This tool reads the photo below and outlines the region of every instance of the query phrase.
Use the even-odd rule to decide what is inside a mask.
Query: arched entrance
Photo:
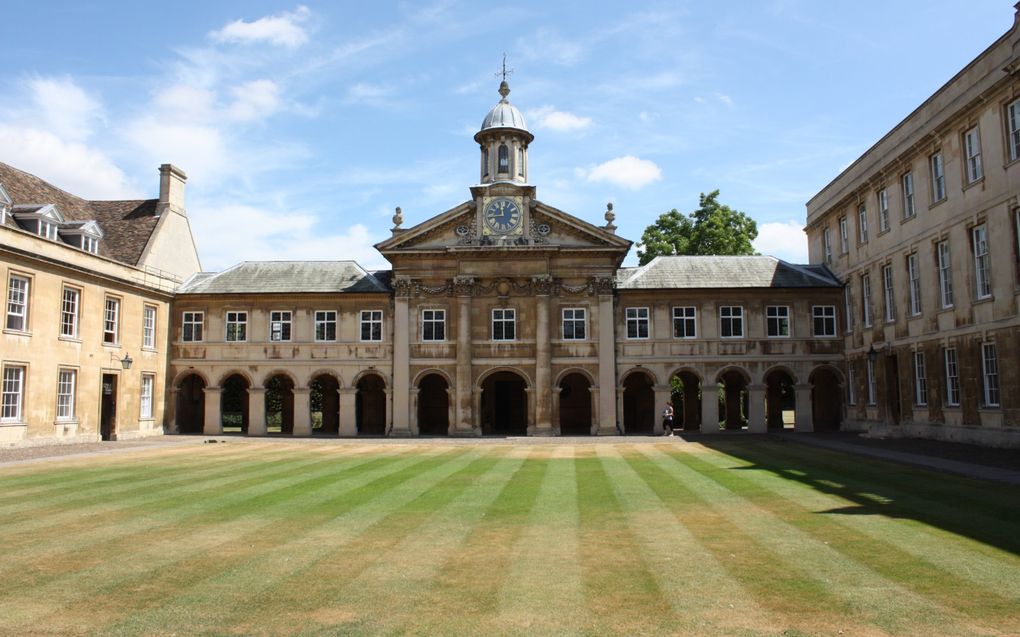
[[[560,435],[567,436],[582,436],[591,434],[592,422],[592,402],[591,383],[583,374],[574,372],[566,375],[559,383],[559,421]]]
[[[445,378],[437,373],[430,373],[423,377],[418,384],[418,397],[417,418],[419,435],[426,436],[444,436],[449,434],[449,386]]]
[[[766,420],[768,429],[783,429],[788,423],[792,427],[794,423],[795,399],[794,380],[787,371],[780,369],[775,369],[768,372],[765,377],[766,395]]]
[[[839,430],[842,418],[842,392],[840,388],[839,378],[833,370],[826,368],[818,368],[813,371],[810,377],[813,427],[815,431],[834,431]]]
[[[176,406],[176,421],[178,433],[183,434],[201,434],[204,430],[205,390],[206,382],[198,374],[191,374],[182,379],[178,387]]]
[[[249,383],[241,374],[233,374],[222,382],[221,403],[221,412],[222,432],[247,433],[249,421],[249,398],[248,393]]]
[[[378,374],[365,374],[357,383],[356,404],[355,408],[357,430],[359,435],[374,436],[384,436],[386,432],[386,406],[385,383]]]
[[[650,376],[642,372],[630,373],[624,380],[623,389],[624,434],[651,435],[654,431],[655,408],[654,381]]]
[[[724,424],[724,428],[728,430],[738,430],[747,426],[748,403],[749,399],[747,388],[748,383],[746,375],[735,369],[729,369],[719,375],[718,380],[720,387],[720,419]]]
[[[329,374],[319,374],[309,383],[310,393],[309,397],[312,428],[313,435],[330,435],[334,436],[339,434],[339,397],[338,393],[339,383],[336,378]]]
[[[701,417],[701,380],[695,373],[688,371],[682,371],[671,377],[671,385],[672,401],[674,409],[674,428],[679,429],[695,431],[700,429]]]
[[[294,414],[294,397],[293,393],[294,383],[290,378],[282,374],[278,374],[271,377],[265,384],[265,392],[264,401],[267,433],[281,433],[287,435],[293,434]]]
[[[481,423],[483,435],[512,436],[527,436],[527,417],[528,403],[525,380],[516,373],[508,371],[498,371],[486,377],[482,384],[481,405]]]

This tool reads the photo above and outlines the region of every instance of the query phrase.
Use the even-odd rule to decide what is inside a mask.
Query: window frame
[[[910,315],[915,317],[922,315],[922,294],[918,256],[916,251],[907,255],[907,268],[909,288],[909,308]]]
[[[672,328],[673,338],[677,339],[688,340],[697,338],[697,306],[672,306]],[[678,324],[683,326],[683,330],[678,330]],[[678,316],[678,310],[682,310],[681,315]],[[682,331],[682,335],[677,333]],[[690,315],[688,316],[688,309]]]
[[[931,189],[932,205],[945,200],[947,196],[947,192],[945,180],[945,167],[943,155],[941,150],[932,153],[929,157],[929,174],[931,182]]]
[[[315,310],[313,313],[313,340],[318,343],[337,342],[338,326],[338,314],[337,310]],[[332,328],[332,338],[328,338],[330,325]],[[322,338],[320,338],[320,326],[322,331]]]
[[[844,288],[844,303],[845,325],[845,331],[849,333],[853,332],[855,328],[855,318],[853,310],[854,309],[853,286],[847,283]]]
[[[33,278],[16,272],[9,272],[5,309],[5,315],[4,330],[27,334],[30,330],[30,322],[31,294]],[[20,318],[20,327],[11,325],[12,318]],[[15,281],[25,284],[20,290],[16,290]],[[20,307],[20,313],[13,312],[11,308],[16,305]],[[20,300],[15,300],[15,293],[19,296]]]
[[[726,339],[741,339],[745,337],[744,322],[744,315],[743,306],[739,305],[735,306],[719,306],[720,329],[719,333],[721,338]],[[730,335],[725,335],[723,326],[729,322]],[[734,325],[739,327],[739,334],[734,334]],[[724,316],[724,311],[730,310],[730,316]],[[731,311],[735,309],[739,311],[735,314]]]
[[[82,289],[66,284],[62,286],[61,297],[60,328],[60,338],[79,340],[80,318]],[[68,293],[73,293],[73,310],[68,312]],[[70,332],[66,331],[69,325]]]
[[[587,308],[581,307],[570,307],[568,308],[561,308],[561,334],[562,340],[577,341],[583,341],[587,340]],[[568,321],[572,326],[572,335],[567,337],[567,329]],[[577,336],[577,326],[580,325],[580,337]],[[567,316],[568,311],[572,313],[571,318]]]
[[[158,308],[150,304],[143,304],[143,311],[142,334],[142,349],[149,350],[156,350],[156,330],[158,315]],[[149,319],[151,314],[151,325]]]
[[[887,188],[883,187],[877,191],[876,195],[878,203],[879,217],[879,234],[884,233],[890,229],[889,201]]]
[[[204,342],[204,311],[182,311],[182,317],[181,342]],[[198,329],[198,338],[195,338],[195,329],[196,325]],[[190,339],[188,327],[191,328]],[[188,319],[191,314],[191,320]],[[197,321],[194,319],[198,317]]]
[[[959,369],[957,352],[955,347],[948,347],[943,349],[944,369],[946,387],[945,404],[946,407],[960,407],[960,398]]]
[[[875,363],[870,358],[866,358],[867,389],[866,404],[869,406],[877,406],[877,393],[875,367]]]
[[[122,299],[114,296],[106,295],[104,299],[103,330],[103,345],[111,347],[120,347],[120,323],[122,311]],[[111,318],[111,304],[113,309]]]
[[[908,171],[901,176],[901,188],[903,196],[903,220],[912,218],[916,216],[916,202],[914,182],[912,171]]]
[[[858,205],[858,217],[859,243],[863,244],[867,243],[869,239],[867,215],[867,208],[865,202]]]
[[[990,249],[987,233],[987,225],[983,223],[971,228],[972,250],[974,259],[975,293],[976,300],[982,300],[992,298],[991,266]],[[982,238],[979,240],[979,233]]]
[[[19,364],[4,364],[0,370],[0,423],[19,424],[24,423],[24,410],[26,391],[27,365]],[[20,372],[17,379],[17,391],[11,391],[8,376],[8,371],[16,371]],[[5,415],[12,406],[14,414],[10,415]],[[13,404],[8,402],[10,396],[14,397]]]
[[[974,126],[963,133],[963,141],[964,169],[967,185],[973,184],[983,179],[982,152],[981,146],[980,131],[978,126]]]
[[[870,273],[864,273],[861,275],[862,297],[862,326],[866,328],[873,326],[873,317],[871,311],[871,296]]]
[[[1020,159],[1020,98],[1011,101],[1005,105],[1005,115],[1006,143],[1008,162],[1011,163]]]
[[[77,378],[77,370],[72,368],[60,367],[58,371],[55,418],[56,422],[74,422],[76,418]],[[70,380],[69,382],[65,382],[64,375],[67,374]],[[66,408],[66,412],[62,414],[62,408]],[[69,387],[69,391],[64,390]]]
[[[150,373],[142,373],[139,388],[139,420],[150,420],[154,419],[154,402],[155,380],[155,375]],[[147,380],[148,382],[148,394],[146,392]]]
[[[936,262],[939,279],[939,287],[940,305],[942,309],[948,309],[954,307],[954,293],[952,279],[952,270],[951,247],[948,239],[936,243]]]
[[[838,336],[838,329],[836,307],[835,305],[812,305],[812,335],[817,338],[834,338]],[[819,330],[819,324],[823,328],[820,334]],[[831,321],[831,330],[825,329],[830,326]]]
[[[831,228],[827,227],[823,229],[823,247],[825,262],[831,265],[833,262],[833,256],[831,240]]]
[[[249,314],[247,310],[228,310],[224,312],[224,342],[233,343],[243,343],[248,342],[248,324]]]
[[[790,307],[787,305],[768,305],[766,308],[766,338],[791,338],[792,332],[790,318]],[[785,324],[785,334],[782,333]]]
[[[841,253],[845,255],[849,252],[849,241],[848,220],[846,216],[842,216],[839,220],[840,241]]]
[[[446,312],[445,308],[423,308],[421,311],[421,340],[424,342],[446,342]],[[439,333],[438,337],[436,336],[437,328]],[[431,326],[431,335],[429,328]]]
[[[383,342],[383,310],[377,309],[359,310],[359,342]],[[366,339],[366,328],[369,330]]]
[[[847,366],[847,401],[848,405],[855,406],[857,405],[856,374],[856,367],[853,361],[848,361]]]
[[[269,342],[291,342],[293,337],[293,310],[270,310],[269,315]],[[279,334],[277,339],[276,326],[279,325]],[[283,316],[286,315],[286,320]]]
[[[492,308],[490,314],[491,340],[499,342],[511,342],[516,341],[516,308]],[[507,326],[509,326],[510,335],[507,337]],[[497,337],[497,325],[500,326]]]
[[[918,407],[926,407],[928,404],[928,394],[926,364],[924,351],[914,351],[913,363],[914,379],[914,404]]]
[[[896,319],[894,276],[893,267],[891,263],[882,266],[882,270],[884,311],[884,319],[886,323],[893,323]]]
[[[508,175],[512,173],[512,169],[510,159],[509,146],[505,143],[501,143],[497,148],[497,175]]]
[[[1000,376],[996,346],[995,342],[988,341],[981,343],[983,406],[987,408],[1001,408]]]
[[[627,340],[647,340],[651,337],[650,314],[650,308],[646,306],[635,306],[633,307],[626,307],[624,312],[625,320],[625,332]],[[644,336],[641,335],[641,330],[642,324],[644,327]],[[632,336],[631,325],[634,325],[634,335]]]

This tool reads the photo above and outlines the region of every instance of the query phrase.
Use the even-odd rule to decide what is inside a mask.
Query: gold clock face
[[[485,234],[504,235],[512,235],[521,234],[523,229],[522,223],[523,215],[520,206],[515,200],[505,197],[498,197],[485,202],[483,210],[483,217]]]

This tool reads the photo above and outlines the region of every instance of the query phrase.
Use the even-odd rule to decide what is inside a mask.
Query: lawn
[[[917,470],[778,441],[722,439],[697,443],[633,440],[594,444],[436,444],[308,443],[237,440],[222,444],[193,444],[0,468],[0,635],[329,635],[345,634],[545,635],[1015,635],[1020,633],[1020,496],[1019,489]]]

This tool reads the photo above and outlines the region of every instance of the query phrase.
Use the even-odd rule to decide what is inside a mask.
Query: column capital
[[[459,275],[452,278],[452,288],[454,296],[463,297],[469,297],[473,295],[476,283],[476,279],[471,276]]]

